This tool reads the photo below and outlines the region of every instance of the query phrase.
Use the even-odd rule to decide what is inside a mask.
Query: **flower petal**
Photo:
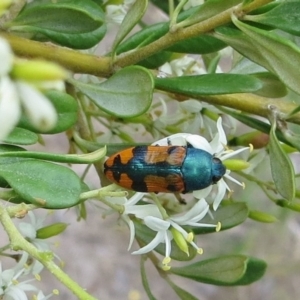
[[[209,206],[205,200],[205,199],[202,198],[201,200],[197,201],[197,203],[188,211],[183,215],[181,216],[172,216],[171,219],[172,220],[177,223],[183,225],[189,224],[190,221],[195,222],[199,221],[201,219],[205,216],[209,209]]]
[[[195,148],[204,150],[210,153],[210,154],[214,154],[213,150],[210,144],[204,137],[197,135],[189,135],[186,139],[186,141],[190,144]]]
[[[167,231],[170,226],[170,222],[166,221],[156,217],[150,216],[148,216],[144,218],[144,222],[146,226],[155,231]]]
[[[0,76],[6,75],[11,69],[12,67],[14,56],[9,44],[5,39],[1,38],[0,39],[0,58],[1,62],[0,67]]]
[[[211,146],[213,150],[213,153],[218,153],[223,150],[225,145],[227,145],[227,139],[224,130],[222,126],[222,118],[220,117],[217,122],[217,126],[218,132],[210,143]]]
[[[200,190],[193,191],[193,196],[198,199],[205,198],[209,195],[212,189],[212,185],[208,186],[207,188]]]
[[[6,137],[13,129],[18,122],[21,115],[21,111],[18,94],[16,89],[12,81],[7,76],[3,76],[0,81],[0,119],[1,123],[0,134],[0,140],[6,139]]]
[[[26,113],[28,116],[32,124],[37,128],[46,131],[51,130],[55,126],[57,119],[57,114],[55,109],[51,101],[36,89],[32,86],[24,82],[18,81],[16,83],[22,103]]]
[[[132,252],[132,254],[136,255],[140,254],[144,254],[151,251],[155,248],[161,243],[165,241],[165,237],[163,232],[158,232],[154,238],[150,243],[136,251]]]
[[[215,197],[213,204],[213,209],[216,210],[224,197],[226,192],[227,187],[228,187],[224,180],[223,181],[223,177],[218,183],[217,185],[218,189],[217,195]]]

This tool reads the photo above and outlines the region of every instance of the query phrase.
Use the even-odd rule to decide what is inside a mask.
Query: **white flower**
[[[121,24],[128,10],[135,0],[125,0],[124,3],[125,4],[117,5],[107,5],[106,8],[106,23],[108,23]]]
[[[49,100],[49,99],[31,85],[25,82],[18,81],[16,84],[19,94],[21,100],[26,113],[28,116],[32,124],[37,128],[41,130],[46,131],[51,129],[55,126],[57,119],[57,114],[55,109],[53,105]]]
[[[22,269],[18,270],[18,268],[14,268],[2,271],[2,266],[0,261],[0,293],[1,299],[9,299],[24,300],[28,300],[28,298],[26,294],[26,292],[31,291],[37,291],[37,288],[29,283],[30,282],[34,281],[34,278],[20,282],[19,283],[19,279],[25,274],[26,269],[23,267]],[[17,266],[19,265],[18,263]]]
[[[130,239],[129,243],[128,250],[131,248],[135,235],[135,231],[134,222],[131,220],[130,215],[134,215],[136,218],[143,219],[147,216],[149,216],[159,214],[159,211],[156,205],[152,204],[139,205],[135,205],[144,197],[145,193],[136,192],[129,200],[125,197],[106,197],[106,200],[112,203],[124,206],[124,210],[122,214],[122,218],[127,224],[130,230]]]
[[[190,75],[202,74],[206,74],[205,70],[202,65],[200,61],[194,58],[186,55],[180,58],[176,59],[175,59],[162,65],[159,69],[160,72],[165,74],[177,76]]]
[[[217,122],[217,126],[218,132],[210,143],[202,136],[185,133],[180,133],[172,135],[166,138],[160,140],[154,143],[154,144],[162,146],[171,144],[172,145],[185,146],[189,144],[195,148],[204,150],[212,155],[213,155],[223,161],[249,148],[242,148],[235,151],[227,150],[226,147],[227,143],[227,139],[224,131],[222,125],[222,120],[220,117]],[[222,177],[216,184],[218,191],[216,195],[213,204],[214,211],[217,209],[221,201],[225,197],[226,190],[230,191],[230,189],[226,183]],[[211,193],[213,186],[211,185],[201,190],[193,191],[193,195],[198,199],[205,198]],[[227,170],[224,177],[242,186],[242,184],[233,178],[229,175],[230,171]]]
[[[50,247],[48,242],[45,240],[36,238],[36,234],[37,230],[43,227],[43,222],[45,221],[46,215],[37,217],[36,216],[32,211],[28,211],[28,215],[30,219],[30,222],[20,222],[18,226],[20,231],[24,237],[25,237],[40,250],[45,251],[50,251]]]
[[[156,232],[156,235],[150,243],[136,251],[132,252],[132,254],[143,254],[151,251],[155,249],[159,244],[164,243],[165,245],[165,257],[164,261],[169,262],[171,253],[171,241],[173,238],[172,228],[176,229],[182,235],[186,241],[192,245],[199,252],[197,253],[202,253],[202,249],[197,246],[190,237],[190,233],[187,232],[182,226],[207,227],[218,227],[218,225],[208,224],[204,224],[198,223],[207,213],[209,209],[209,206],[205,200],[206,199],[201,199],[188,211],[181,215],[170,216],[170,217],[164,220],[159,210],[158,213],[143,217],[143,222],[147,227]]]
[[[0,76],[0,119],[1,123],[0,136],[0,141],[6,138],[9,134],[14,128],[18,122],[21,115],[21,110],[20,103],[17,90],[15,86],[8,76],[4,76],[1,78]]]

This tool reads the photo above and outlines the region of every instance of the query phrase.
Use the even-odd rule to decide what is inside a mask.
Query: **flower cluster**
[[[19,121],[23,109],[31,124],[40,130],[45,131],[52,129],[56,123],[57,119],[56,111],[53,105],[48,99],[39,89],[46,89],[53,88],[63,90],[64,86],[63,80],[66,76],[66,72],[62,69],[54,64],[42,61],[28,61],[15,58],[9,45],[5,39],[0,38],[0,58],[1,62],[0,67],[0,117],[1,123],[0,140],[3,140],[13,129]]]
[[[42,291],[37,288],[33,283],[33,282],[41,279],[37,272],[39,272],[42,270],[38,270],[34,267],[30,267],[26,264],[30,256],[24,251],[19,261],[14,267],[10,269],[2,270],[2,265],[0,261],[0,298],[3,299],[28,300],[29,299],[27,295],[28,292],[32,292],[37,293],[34,297],[34,299],[41,300],[46,300],[50,298],[54,295],[58,294],[58,290],[53,290],[53,292],[46,296],[44,295]]]
[[[53,290],[53,292],[45,296],[43,292],[36,287],[35,282],[41,280],[40,272],[43,270],[44,266],[38,261],[30,257],[28,253],[24,251],[20,256],[20,258],[15,266],[9,269],[2,270],[2,265],[0,261],[0,298],[6,299],[29,300],[27,293],[35,293],[32,299],[41,300],[46,300],[59,293],[57,290]],[[36,217],[32,211],[28,213],[30,220],[29,222],[20,222],[18,227],[25,238],[37,247],[41,251],[51,251],[49,244],[46,240],[37,238],[37,232],[42,228],[45,217]]]
[[[154,195],[155,204],[147,203],[140,205],[139,200],[147,201],[145,193],[135,193],[129,200],[125,197],[118,198],[114,197],[107,197],[106,201],[123,206],[122,214],[122,218],[128,225],[130,229],[130,235],[129,250],[136,234],[135,225],[136,220],[140,221],[153,232],[155,232],[155,237],[147,244],[138,250],[133,252],[133,254],[143,254],[153,250],[161,243],[165,244],[165,258],[163,261],[163,267],[165,270],[169,269],[169,265],[171,252],[171,241],[174,240],[178,247],[188,255],[188,244],[195,248],[198,253],[202,253],[202,249],[198,247],[194,241],[194,236],[192,232],[188,232],[186,227],[215,227],[219,232],[221,224],[217,222],[214,224],[207,224],[199,222],[209,213],[209,205],[206,200],[210,194],[212,194],[213,187],[212,185],[204,189],[192,192],[194,197],[199,200],[187,211],[179,215],[169,215]],[[164,146],[171,145],[185,146],[190,145],[195,148],[202,149],[220,159],[222,162],[231,157],[250,148],[242,148],[235,151],[229,150],[226,148],[227,142],[226,136],[222,126],[222,120],[220,117],[217,122],[217,133],[210,143],[204,138],[198,135],[183,133],[175,134],[154,143],[156,145]],[[213,209],[216,210],[225,195],[226,191],[231,191],[224,179],[224,178],[242,186],[244,185],[228,175],[231,171],[227,170],[223,178],[220,179],[216,185],[217,192],[214,197],[213,205]]]

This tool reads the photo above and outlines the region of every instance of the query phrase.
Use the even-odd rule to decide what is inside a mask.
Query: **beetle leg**
[[[179,202],[181,204],[187,205],[185,204],[187,204],[185,200],[185,199],[182,198],[180,193],[174,193],[174,195]]]

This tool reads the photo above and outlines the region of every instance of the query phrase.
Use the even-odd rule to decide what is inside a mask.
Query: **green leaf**
[[[280,29],[294,35],[300,35],[300,1],[285,1],[277,5],[272,9],[262,14],[258,15],[246,15],[244,19],[247,20],[274,27],[275,28]]]
[[[147,8],[148,4],[148,0],[138,0],[140,1],[135,1],[131,7],[130,7],[121,24],[119,28],[119,30],[116,36],[112,47],[113,51],[111,52],[114,52],[116,48],[119,44],[127,35],[139,21],[143,16]]]
[[[0,151],[0,158],[4,157],[25,158],[32,158],[50,161],[63,163],[76,164],[91,164],[99,161],[106,156],[106,146],[103,147],[98,149],[93,152],[89,153],[79,154],[59,154],[42,152],[32,151],[24,151],[20,152],[19,150],[14,151],[8,150],[10,151]]]
[[[224,286],[232,286],[249,284],[259,279],[264,275],[266,268],[265,262],[257,259],[241,255],[232,255],[230,256],[225,256],[202,261],[183,267],[173,267],[170,271],[171,273],[200,282]]]
[[[10,158],[10,161],[6,158],[1,160],[0,176],[4,178],[20,197],[33,204],[40,205],[44,208],[58,209],[71,207],[78,204],[81,191],[81,182],[79,177],[70,169],[66,167],[48,162],[29,159]]]
[[[28,145],[32,145],[38,142],[38,135],[33,132],[22,128],[16,127],[15,127],[13,131],[5,138],[4,142],[11,144]]]
[[[131,66],[123,69],[101,84],[89,84],[73,80],[69,80],[73,84],[83,93],[91,99],[99,108],[108,113],[115,116],[125,118],[137,116],[147,111],[151,104],[154,85],[152,74],[148,70],[138,66]]]
[[[287,95],[287,89],[285,85],[278,79],[278,77],[268,72],[264,72],[262,73],[251,74],[253,76],[260,80],[263,84],[262,88],[254,93],[263,97],[272,98],[281,98]]]
[[[145,291],[149,299],[150,300],[156,300],[156,299],[152,293],[146,273],[145,263],[145,259],[141,256],[140,263],[140,268],[142,283]]]
[[[106,27],[104,23],[105,16],[101,8],[97,4],[90,0],[62,0],[54,2],[50,0],[35,0],[34,2],[28,3],[18,16],[9,24],[10,30],[33,33],[33,39],[42,39],[47,38],[56,43],[76,49],[85,49],[90,48],[98,43],[104,36],[106,31]]]
[[[178,297],[183,300],[196,300],[199,298],[197,298],[188,292],[172,282],[173,281],[168,281],[169,284],[172,288]]]
[[[287,89],[285,85],[278,78],[278,77],[273,74],[268,72],[262,67],[258,65],[246,58],[241,56],[241,58],[231,70],[230,73],[235,74],[250,74],[260,80],[263,84],[262,88],[254,93],[263,97],[277,98],[284,97],[287,93]]]
[[[254,92],[262,87],[262,83],[257,79],[249,75],[223,74],[205,74],[207,75],[184,76],[180,77],[166,78],[155,78],[155,87],[158,89],[165,90],[165,91],[178,93],[193,97],[199,95],[211,95],[226,94],[239,93]]]
[[[248,285],[262,278],[266,270],[267,266],[266,262],[262,260],[256,258],[250,257],[248,257],[246,271],[241,279],[236,282],[235,285]]]
[[[223,27],[219,28],[215,36],[225,42],[243,55],[247,57],[251,60],[262,66],[277,76],[288,87],[300,95],[300,88],[298,79],[300,64],[300,49],[292,42],[279,36],[274,33],[253,27],[239,21],[237,18],[233,17],[232,20],[234,23],[242,32],[237,30]]]
[[[152,3],[160,9],[167,14],[169,13],[169,6],[168,1],[156,0],[151,0]],[[174,5],[178,5],[179,1],[180,0],[174,0]]]
[[[78,105],[75,99],[66,93],[54,90],[50,90],[45,92],[45,96],[52,102],[57,112],[58,118],[57,124],[55,126],[52,130],[45,132],[40,132],[37,128],[32,126],[28,118],[24,115],[22,115],[21,119],[18,125],[21,127],[37,133],[52,134],[63,132],[68,129],[76,123],[78,114]]]
[[[210,0],[205,2],[201,5],[197,6],[197,9],[183,22],[185,26],[195,24],[214,16],[240,3],[242,1],[238,0]]]
[[[277,138],[275,133],[276,125],[276,120],[272,120],[272,124],[270,133],[269,146],[269,150],[271,170],[273,180],[277,190],[286,200],[290,201],[294,200],[295,196],[295,174],[293,166],[290,159],[287,154],[283,151]]]
[[[212,216],[208,215],[204,217],[201,221],[201,223],[214,224],[220,221],[221,225],[221,231],[226,230],[231,228],[237,226],[242,223],[247,219],[249,211],[246,203],[233,203],[219,207],[218,210],[211,212]],[[199,234],[215,232],[215,228],[205,227],[191,227],[192,231],[196,234]]]
[[[11,145],[0,144],[0,154],[4,152],[19,151],[26,151],[26,149],[22,148],[17,146]],[[0,187],[4,188],[8,188],[9,187],[9,183],[2,177],[0,175]],[[8,159],[9,162],[12,159]],[[13,158],[12,161],[14,161]]]
[[[172,249],[170,257],[175,260],[182,261],[189,261],[193,259],[196,256],[197,252],[194,247],[193,247],[189,244],[188,246],[189,256],[181,250],[179,248],[176,243],[172,240],[171,245],[171,249]],[[151,230],[146,226],[135,221],[136,236],[139,240],[143,242],[143,244],[147,244],[151,242],[154,238],[156,234],[157,233]],[[165,244],[159,244],[155,249],[159,254],[164,255],[165,255]]]
[[[210,35],[206,35],[204,34],[199,36],[187,39],[184,40],[176,43],[170,47],[165,50],[182,53],[197,54],[203,54],[212,53],[220,50],[226,47],[225,43]]]

